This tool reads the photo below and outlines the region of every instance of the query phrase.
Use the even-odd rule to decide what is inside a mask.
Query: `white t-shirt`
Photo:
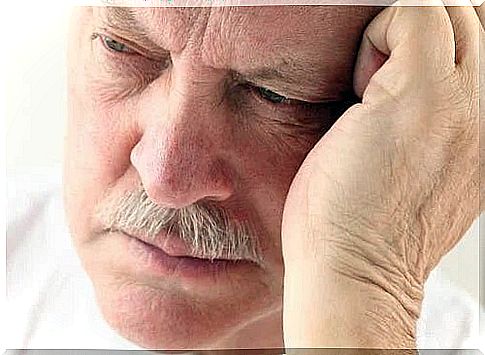
[[[65,221],[61,192],[62,188],[59,173],[39,173],[7,178],[7,316],[8,322],[6,343],[7,349],[105,349],[138,350],[142,349],[119,335],[106,324],[97,307],[92,286],[71,243],[71,239]],[[417,344],[420,349],[480,349],[485,352],[485,334],[479,335],[479,306],[464,292],[447,281],[438,266],[432,273],[425,286],[425,296],[417,331]]]

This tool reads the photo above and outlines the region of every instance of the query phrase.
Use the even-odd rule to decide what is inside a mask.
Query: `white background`
[[[70,8],[68,4],[59,2],[53,6],[46,3],[33,1],[26,5],[23,1],[8,5],[9,9],[2,15],[5,27],[2,37],[3,66],[6,82],[6,145],[6,162],[7,172],[27,172],[32,169],[59,167],[62,163],[62,149],[64,126],[66,118],[66,52],[67,36]],[[453,283],[457,284],[477,300],[479,292],[479,231],[476,223],[471,231],[443,261],[442,266]],[[485,277],[485,263],[482,263],[482,277]],[[4,249],[0,248],[2,252],[1,256],[5,257]]]

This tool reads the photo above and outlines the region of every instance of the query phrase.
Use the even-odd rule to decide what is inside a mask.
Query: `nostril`
[[[181,194],[176,194],[172,191],[166,189],[162,189],[160,185],[153,181],[149,182],[142,182],[144,187],[150,200],[157,204],[157,205],[162,206],[166,208],[171,208],[176,209],[184,207],[184,203],[181,198]]]
[[[233,194],[229,191],[228,191],[224,193],[219,193],[219,194],[206,197],[205,200],[216,202],[220,202],[228,200],[231,196]]]
[[[148,195],[152,201],[160,205],[172,208],[181,208],[195,203],[201,200],[207,200],[220,201],[228,199],[233,194],[231,174],[229,164],[218,157],[219,153],[207,136],[188,136],[172,135],[168,138],[166,132],[162,134],[158,131],[145,132],[138,144],[134,146],[130,153],[130,159]]]
[[[201,171],[191,171],[186,167],[180,166],[181,169],[170,167],[166,167],[162,171],[154,172],[158,169],[145,169],[139,172],[144,187],[150,199],[159,205],[170,208],[179,209],[193,204],[203,200],[220,202],[229,199],[233,194],[231,185],[227,179],[215,178],[199,167]]]

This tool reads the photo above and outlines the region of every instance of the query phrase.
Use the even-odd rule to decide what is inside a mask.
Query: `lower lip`
[[[184,256],[171,256],[167,254],[162,250],[133,237],[123,234],[124,237],[128,239],[128,250],[130,255],[134,260],[133,265],[135,265],[138,272],[145,272],[157,277],[175,277],[180,281],[181,279],[193,282],[205,282],[208,280],[215,281],[220,280],[226,276],[237,274],[246,274],[249,272],[254,272],[259,267],[255,264],[248,261],[239,261],[221,260],[217,259],[213,261]]]

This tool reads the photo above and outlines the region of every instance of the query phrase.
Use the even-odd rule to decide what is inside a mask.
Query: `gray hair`
[[[98,211],[99,218],[106,223],[108,230],[119,230],[129,233],[141,233],[149,238],[153,238],[164,230],[170,235],[178,236],[191,248],[194,255],[212,260],[217,259],[226,259],[237,260],[242,259],[260,263],[261,260],[256,237],[251,234],[248,223],[241,223],[231,220],[226,211],[212,203],[198,203],[179,209],[165,208],[154,203],[142,187],[126,194],[111,207],[103,206]]]

